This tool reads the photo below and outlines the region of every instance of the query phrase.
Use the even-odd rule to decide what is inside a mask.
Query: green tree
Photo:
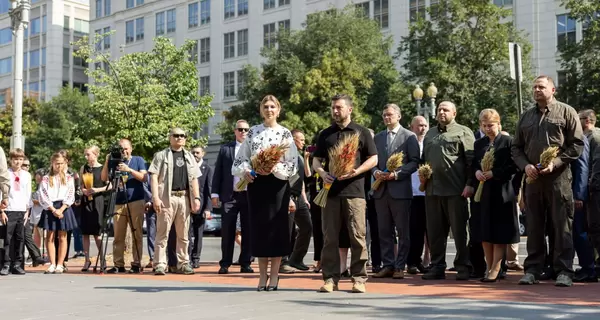
[[[559,48],[561,60],[561,65],[566,77],[559,82],[559,87],[557,91],[559,99],[563,100],[579,109],[585,109],[590,108],[600,113],[600,106],[597,104],[600,99],[600,1],[578,0],[563,0],[562,4],[569,12],[570,17],[582,23],[583,27],[583,38],[574,44],[569,41],[559,41]]]
[[[391,97],[390,93],[402,92],[393,58],[388,54],[392,45],[392,39],[382,34],[377,22],[365,18],[362,12],[355,10],[353,5],[340,10],[334,9],[309,15],[304,29],[295,31],[282,31],[277,36],[277,45],[271,48],[264,48],[261,54],[267,59],[260,71],[253,67],[245,67],[247,87],[237,95],[244,103],[232,107],[225,115],[226,121],[220,126],[219,131],[225,141],[233,138],[233,125],[237,119],[244,118],[254,125],[261,122],[258,109],[261,99],[268,94],[273,94],[281,101],[283,109],[283,117],[281,123],[288,128],[296,128],[304,130],[309,140],[321,130],[330,124],[330,98],[338,93],[345,93],[353,96],[354,106],[353,119],[362,124],[375,128],[382,127],[380,113],[384,104],[394,102],[402,106],[410,103],[408,94]]]
[[[430,19],[419,19],[410,25],[409,34],[402,38],[398,51],[399,56],[404,58],[402,77],[409,83],[420,84],[422,88],[427,88],[430,82],[434,82],[439,90],[437,101],[448,100],[455,102],[458,110],[457,121],[474,129],[478,128],[478,112],[484,108],[496,108],[502,117],[505,130],[512,131],[517,120],[516,91],[515,83],[510,77],[508,42],[518,42],[522,48],[524,84],[531,79],[529,57],[531,47],[521,31],[514,27],[511,19],[507,19],[512,11],[496,6],[491,1],[469,0],[440,0],[437,4],[427,9]],[[532,97],[524,85],[524,110]]]
[[[74,44],[77,48],[75,55],[86,59],[91,67],[86,71],[90,79],[89,90],[93,97],[89,112],[92,130],[87,138],[97,142],[105,150],[120,138],[127,137],[133,141],[135,153],[147,159],[151,159],[154,153],[168,145],[167,132],[174,127],[180,127],[190,133],[197,132],[213,113],[210,104],[212,97],[198,95],[198,74],[196,66],[190,55],[195,43],[188,40],[178,49],[170,39],[162,37],[154,38],[154,48],[149,52],[139,52],[127,54],[114,60],[104,52],[96,50],[98,42],[102,40],[104,35],[97,35],[91,42],[86,36]],[[196,143],[190,136],[188,143]]]
[[[26,140],[26,149],[27,145],[28,139],[36,134],[38,127],[39,114],[41,106],[35,97],[24,97],[23,102],[22,115],[22,133]],[[0,111],[0,144],[4,149],[6,153],[10,146],[10,137],[12,136],[13,124],[13,108],[12,104],[8,104],[5,109]]]

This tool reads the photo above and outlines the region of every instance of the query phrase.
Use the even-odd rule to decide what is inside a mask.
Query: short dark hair
[[[537,77],[536,77],[534,81],[536,81],[540,79],[545,79],[551,84],[552,84],[553,87],[555,87],[555,83],[552,77],[545,75],[541,75]]]
[[[596,113],[591,109],[586,109],[579,112],[580,117],[584,117],[591,121],[590,122],[590,123],[595,124],[597,120]]]
[[[304,132],[300,129],[293,129],[291,132],[292,136],[298,133],[304,134]]]
[[[346,104],[351,107],[353,107],[353,102],[352,97],[346,94],[337,94],[333,96],[331,100],[333,102],[340,100],[345,100]]]

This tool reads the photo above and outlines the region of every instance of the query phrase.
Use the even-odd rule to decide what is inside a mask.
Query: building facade
[[[85,90],[87,79],[85,72],[87,65],[83,60],[72,56],[73,49],[70,43],[76,41],[89,32],[89,0],[31,0],[30,21],[27,29],[25,29],[23,73],[24,95],[33,96],[41,100],[45,100],[58,94],[63,85],[67,85]],[[14,44],[10,18],[8,13],[10,6],[9,0],[0,0],[0,106],[4,106],[12,101],[12,96],[14,60]]]
[[[240,72],[245,64],[260,66],[261,58],[260,51],[263,46],[273,45],[276,33],[282,28],[300,29],[309,14],[334,7],[341,8],[352,3],[365,10],[365,14],[379,23],[383,32],[392,36],[396,45],[400,42],[402,36],[406,35],[411,22],[419,16],[426,16],[425,9],[438,0],[233,0],[125,0],[121,1],[101,0],[90,0],[90,32],[103,33],[112,30],[116,31],[103,46],[114,57],[133,52],[151,50],[155,36],[166,36],[172,38],[175,44],[180,45],[187,39],[197,41],[197,61],[200,91],[214,94],[213,106],[215,114],[203,131],[209,135],[210,151],[219,144],[219,137],[214,133],[217,125],[224,120],[223,113],[237,103],[236,96],[239,89],[245,85]],[[573,41],[580,38],[582,26],[569,19],[558,0],[491,0],[497,5],[512,9],[512,18],[519,29],[525,30],[534,47],[531,57],[535,74],[546,74],[557,77],[560,67],[557,61],[557,41]]]

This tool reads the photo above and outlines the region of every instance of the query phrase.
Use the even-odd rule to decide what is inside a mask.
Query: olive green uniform
[[[587,226],[588,236],[595,250],[600,252],[600,128],[593,128],[590,132],[586,133],[590,146],[589,170],[590,174],[589,190],[590,192],[589,204],[587,207]]]

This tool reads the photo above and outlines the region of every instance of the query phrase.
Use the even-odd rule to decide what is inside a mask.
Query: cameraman
[[[129,273],[140,273],[142,269],[141,266],[141,256],[143,253],[142,242],[144,211],[144,190],[143,183],[147,172],[144,159],[138,156],[132,156],[132,145],[129,139],[124,138],[119,141],[121,149],[122,160],[115,169],[123,175],[116,190],[117,194],[116,201],[115,214],[113,218],[114,237],[113,246],[113,253],[114,267],[106,272],[109,273],[126,273],[124,257],[126,231],[129,223],[128,218],[130,214],[132,220],[131,222],[133,241],[133,259]],[[109,161],[112,154],[108,154],[102,170],[101,177],[103,181],[110,182],[112,177],[109,177]],[[123,180],[125,181],[126,196],[124,191]]]

